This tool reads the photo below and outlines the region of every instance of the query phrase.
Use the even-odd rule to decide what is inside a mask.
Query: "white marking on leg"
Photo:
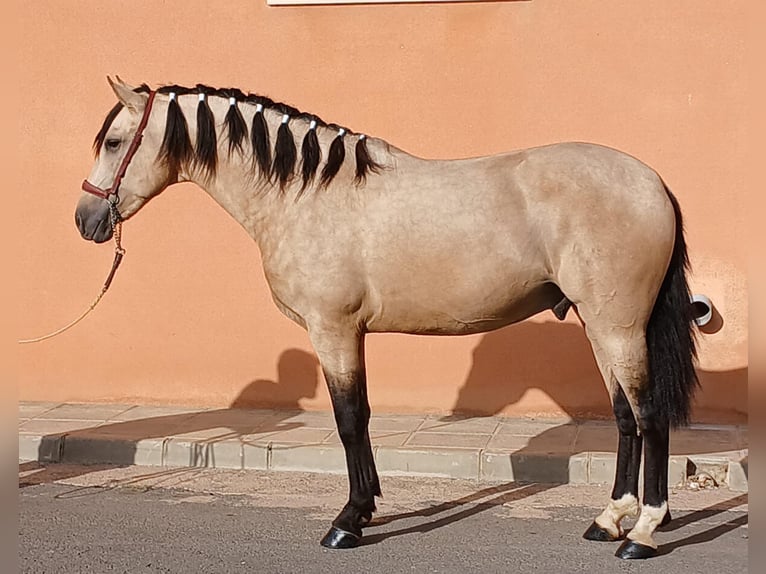
[[[629,533],[627,538],[639,543],[656,549],[657,545],[651,536],[662,521],[667,512],[668,506],[666,501],[661,506],[657,507],[646,505],[642,506],[641,513],[634,527]]]
[[[616,500],[611,499],[606,508],[595,520],[596,524],[611,534],[616,539],[621,537],[623,533],[620,523],[623,518],[627,516],[636,516],[639,510],[638,501],[635,495],[628,493]]]

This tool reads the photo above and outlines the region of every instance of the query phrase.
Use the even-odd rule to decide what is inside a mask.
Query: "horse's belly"
[[[479,296],[464,300],[449,293],[441,293],[425,298],[419,298],[412,295],[383,298],[369,315],[366,324],[368,332],[395,332],[434,335],[460,335],[487,332],[520,321],[552,307],[563,297],[559,288],[548,282],[533,287],[520,289],[501,298],[495,296],[483,298]]]

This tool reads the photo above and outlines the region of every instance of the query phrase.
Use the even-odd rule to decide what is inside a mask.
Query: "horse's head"
[[[83,184],[84,192],[78,201],[75,216],[77,226],[83,238],[100,243],[107,241],[112,237],[113,230],[111,217],[117,216],[124,220],[131,217],[151,198],[158,194],[177,178],[167,162],[161,161],[160,152],[164,129],[160,107],[167,108],[167,101],[154,105],[154,94],[145,88],[132,88],[117,78],[117,82],[108,80],[119,101],[108,114],[94,142],[96,160],[88,178]]]

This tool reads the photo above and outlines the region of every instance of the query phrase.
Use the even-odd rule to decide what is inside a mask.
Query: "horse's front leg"
[[[358,544],[362,535],[362,527],[370,521],[376,508],[374,497],[381,493],[368,432],[370,409],[367,395],[363,335],[357,332],[345,335],[337,332],[310,330],[310,335],[321,364],[331,397],[338,432],[345,451],[350,489],[349,500],[333,522],[331,528],[321,541],[322,546],[330,548],[351,548]]]

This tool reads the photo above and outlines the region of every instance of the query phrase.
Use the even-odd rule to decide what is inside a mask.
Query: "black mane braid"
[[[366,137],[334,124],[328,124],[314,115],[305,113],[287,104],[276,102],[267,97],[254,94],[246,94],[235,88],[218,89],[200,84],[192,88],[175,85],[161,86],[156,92],[163,94],[175,94],[168,104],[164,135],[158,158],[174,171],[194,169],[209,177],[214,177],[218,166],[218,144],[219,136],[216,131],[216,119],[208,101],[209,97],[233,98],[222,123],[228,139],[228,154],[245,153],[245,145],[249,136],[255,176],[277,183],[283,192],[297,174],[302,182],[298,197],[313,184],[319,172],[318,187],[327,187],[336,177],[346,159],[345,137],[356,138],[354,181],[356,185],[363,185],[369,173],[378,173],[383,167],[369,155]],[[196,122],[196,139],[192,146],[187,121],[177,100],[179,96],[205,94],[197,105]],[[109,111],[93,143],[97,157],[102,147],[108,130],[123,107],[119,102]],[[273,146],[265,116],[266,111],[287,115],[289,120],[280,124]],[[300,159],[295,137],[288,123],[297,121],[310,122],[300,147]],[[317,132],[318,129],[332,130],[337,134],[324,155]],[[249,131],[240,105],[257,106]],[[145,83],[134,90],[147,94],[151,90]],[[320,170],[323,157],[327,160]]]

